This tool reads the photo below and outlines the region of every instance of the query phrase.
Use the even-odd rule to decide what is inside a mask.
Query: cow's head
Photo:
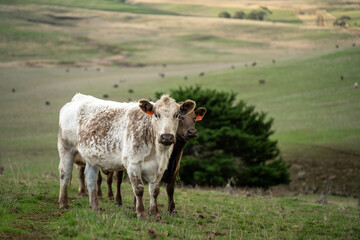
[[[206,113],[206,108],[202,107],[201,107],[196,110],[191,112],[185,116],[181,116],[177,132],[177,136],[180,140],[187,141],[189,140],[197,137],[197,131],[195,127],[195,123],[198,121],[202,120],[202,119]]]
[[[158,142],[166,146],[170,146],[171,144],[175,143],[176,139],[175,137],[177,130],[180,118],[188,114],[193,111],[196,105],[194,101],[190,100],[177,104],[174,99],[173,99],[167,95],[163,95],[160,99],[153,104],[148,101],[143,99],[139,101],[139,106],[142,111],[152,116],[152,124],[156,135],[155,137]]]

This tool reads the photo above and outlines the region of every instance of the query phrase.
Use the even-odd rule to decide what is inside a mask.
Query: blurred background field
[[[278,141],[284,160],[292,165],[290,169],[292,181],[286,190],[294,194],[316,194],[315,198],[324,190],[329,176],[333,177],[332,193],[336,195],[357,197],[360,181],[360,89],[353,87],[355,82],[360,82],[360,20],[359,1],[280,1],[202,1],[150,0],[129,1],[73,0],[54,1],[36,0],[0,0],[0,164],[4,169],[2,184],[13,182],[35,182],[45,177],[52,184],[51,193],[56,196],[58,155],[56,147],[59,109],[78,92],[102,98],[107,94],[111,100],[120,101],[136,100],[142,98],[155,98],[155,92],[166,92],[177,87],[199,85],[206,88],[237,92],[237,97],[273,117],[275,134],[271,137]],[[237,10],[247,13],[267,7],[273,13],[266,15],[263,21],[245,19],[219,18],[218,14],[224,10],[233,15]],[[333,26],[333,20],[345,15],[351,18],[344,27]],[[77,187],[77,180],[74,172],[73,182]],[[319,18],[323,18],[323,24],[318,24]],[[355,199],[350,205],[355,206]]]

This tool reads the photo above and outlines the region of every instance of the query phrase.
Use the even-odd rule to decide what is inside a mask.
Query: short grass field
[[[290,21],[271,20],[263,22],[231,19],[219,19],[214,14],[219,10],[254,9],[234,6],[233,1],[209,5],[199,1],[192,4],[200,7],[190,7],[183,2],[171,0],[135,2],[131,4],[100,0],[80,1],[47,1],[43,0],[17,1],[0,0],[0,167],[4,169],[0,176],[0,239],[7,239],[152,239],[360,239],[359,219],[358,190],[360,183],[360,89],[352,86],[360,80],[360,42],[356,28],[312,27],[297,21],[293,8],[276,8],[281,1],[259,1],[259,6],[266,6],[276,14],[289,17]],[[232,195],[225,193],[222,188],[201,189],[178,186],[175,192],[175,200],[179,214],[175,217],[166,214],[167,202],[165,187],[161,188],[159,200],[163,221],[155,222],[151,218],[139,222],[131,205],[133,197],[129,183],[124,182],[122,192],[125,206],[117,207],[105,197],[100,203],[104,211],[98,214],[89,209],[88,199],[77,196],[78,180],[74,170],[69,194],[71,210],[59,211],[57,201],[59,187],[57,141],[59,109],[78,92],[101,98],[106,94],[114,101],[135,101],[141,98],[153,98],[156,91],[167,92],[171,89],[194,85],[237,93],[237,97],[274,118],[274,138],[278,141],[284,159],[289,163],[292,180],[285,193],[269,195],[257,194],[247,197],[246,189],[235,189]],[[321,1],[314,8],[321,6],[335,16],[351,9]],[[331,194],[326,205],[316,203],[324,189],[329,177],[333,177]],[[149,205],[149,197],[145,191],[145,206]],[[312,2],[303,0],[306,7],[311,6]],[[265,84],[259,84],[259,80],[265,80]],[[359,15],[354,9],[354,18]],[[106,193],[105,183],[102,192]],[[300,171],[305,177],[300,178]]]

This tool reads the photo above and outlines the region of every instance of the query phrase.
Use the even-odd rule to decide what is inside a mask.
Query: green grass
[[[257,196],[248,198],[243,196],[235,196],[212,190],[208,191],[181,189],[176,190],[175,199],[179,215],[175,217],[169,216],[166,212],[166,198],[165,189],[161,188],[159,200],[163,222],[156,222],[149,218],[144,221],[138,221],[132,207],[132,190],[128,183],[123,184],[123,207],[115,207],[112,201],[107,201],[106,197],[100,203],[104,211],[97,213],[89,209],[88,199],[77,196],[76,189],[78,183],[74,175],[72,185],[69,192],[71,210],[59,211],[57,203],[58,183],[56,174],[44,175],[44,168],[41,175],[32,177],[30,183],[25,173],[21,173],[20,177],[14,176],[8,172],[0,176],[1,189],[0,200],[0,233],[0,237],[29,238],[35,238],[39,236],[43,238],[60,239],[70,238],[81,239],[89,239],[93,238],[102,239],[116,238],[127,239],[152,239],[147,229],[152,229],[160,239],[203,239],[210,236],[219,239],[254,239],[275,238],[298,239],[324,239],[345,238],[349,236],[355,239],[360,236],[360,229],[357,223],[359,219],[359,209],[354,207],[355,201],[347,201],[343,198],[330,196],[328,205],[315,204],[316,197],[312,198],[295,197],[289,198],[272,198]],[[144,198],[146,207],[149,203],[149,198],[146,191]]]
[[[177,14],[167,11],[163,11],[155,9],[145,6],[141,5],[129,4],[125,4],[115,0],[55,0],[51,1],[43,0],[0,0],[0,4],[9,4],[13,5],[30,4],[44,5],[74,8],[82,8],[86,9],[99,10],[121,12],[126,12],[140,14],[150,14],[171,15],[175,15]]]

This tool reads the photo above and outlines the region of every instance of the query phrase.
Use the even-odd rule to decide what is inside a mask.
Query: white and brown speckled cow
[[[157,205],[157,197],[159,193],[159,183],[167,167],[172,150],[179,121],[180,115],[185,115],[193,111],[195,107],[195,101],[187,100],[179,105],[170,96],[164,95],[153,104],[146,100],[141,100],[137,103],[123,103],[101,100],[93,97],[80,94],[76,94],[71,101],[65,105],[60,112],[58,144],[60,159],[59,169],[60,175],[60,187],[59,202],[60,208],[68,208],[67,187],[71,176],[74,159],[78,152],[82,156],[86,163],[85,173],[91,209],[100,210],[96,192],[96,182],[99,169],[110,170],[126,170],[128,174],[137,202],[136,211],[138,218],[145,218],[145,212],[142,198],[144,190],[144,181],[149,182],[150,204],[150,214],[158,220],[160,216]]]

